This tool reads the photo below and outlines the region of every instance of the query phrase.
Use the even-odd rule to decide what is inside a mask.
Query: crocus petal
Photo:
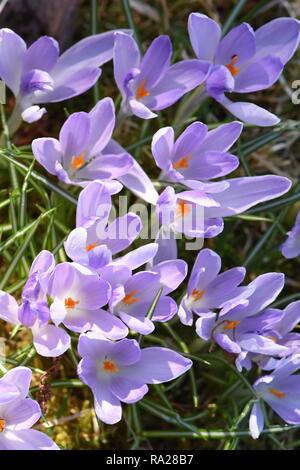
[[[230,173],[236,169],[239,165],[239,159],[233,155],[227,153],[216,151],[204,151],[206,152],[194,155],[190,162],[189,168],[183,170],[182,173],[184,177],[192,179],[192,178],[206,180],[213,178],[218,178],[226,175]]]
[[[160,110],[170,106],[180,99],[183,95],[202,83],[203,83],[207,76],[210,69],[210,64],[207,62],[203,62],[195,59],[193,60],[189,60],[181,61],[171,66],[161,81],[152,89],[150,94],[145,101],[151,110]]]
[[[159,230],[155,240],[158,246],[158,249],[156,254],[152,261],[150,261],[149,265],[154,266],[162,262],[169,260],[173,260],[177,259],[177,247],[176,234],[171,227],[166,227],[162,226]]]
[[[98,328],[102,334],[106,337],[111,340],[118,340],[126,337],[128,333],[128,329],[121,320],[114,315],[100,308],[99,312],[95,313],[93,318],[94,322],[92,325],[93,329]]]
[[[248,66],[237,75],[235,79],[235,86],[234,91],[243,93],[256,91],[261,90],[268,88],[273,85],[280,75],[283,69],[283,65],[281,61],[277,58],[272,56],[266,56]]]
[[[87,356],[92,359],[96,361],[100,357],[110,352],[114,344],[108,340],[98,329],[80,335],[78,345],[78,353],[83,357]]]
[[[264,423],[264,417],[262,409],[260,404],[256,402],[253,406],[252,409],[249,421],[249,428],[251,435],[253,439],[257,439],[263,429]]]
[[[144,81],[146,89],[150,89],[154,88],[165,74],[169,67],[171,57],[172,53],[172,47],[171,42],[168,36],[163,35],[154,39],[147,50],[141,62],[140,68],[141,72],[138,78],[139,82]]]
[[[13,92],[16,96],[19,90],[20,82],[23,69],[24,58],[26,50],[26,45],[22,38],[8,28],[4,28],[0,30],[0,76],[1,78]]]
[[[150,320],[144,316],[140,315],[141,316],[133,316],[121,311],[118,312],[118,313],[123,322],[132,330],[138,333],[145,335],[150,334],[155,329],[154,325],[151,320]]]
[[[257,334],[251,333],[241,335],[238,339],[239,344],[243,349],[254,353],[270,355],[278,355],[285,352],[287,348],[278,344],[274,343],[274,341],[270,339]]]
[[[205,138],[207,134],[207,126],[200,122],[194,122],[187,127],[178,138],[175,144],[174,149],[175,161],[177,157],[178,158],[183,157],[189,154],[193,154],[197,152],[202,145],[202,143]]]
[[[0,318],[6,321],[15,325],[21,324],[18,318],[18,305],[14,297],[9,294],[3,291],[0,291]]]
[[[205,288],[217,275],[221,268],[221,259],[219,255],[213,251],[209,249],[203,249],[198,254],[194,264],[188,285],[188,295],[192,294],[192,291],[196,288],[201,287],[201,290]]]
[[[192,326],[193,324],[193,315],[192,311],[186,302],[187,296],[185,296],[182,300],[178,308],[178,312],[177,313],[180,320],[182,324],[189,326]]]
[[[300,301],[295,301],[297,302],[293,302],[286,307],[283,311],[283,316],[281,320],[276,325],[276,331],[277,331],[282,335],[283,335],[293,330],[300,320]]]
[[[206,88],[208,93],[218,101],[223,103],[229,101],[224,95],[225,92],[232,92],[234,88],[234,79],[230,71],[226,67],[222,65],[218,65],[213,68],[206,82]]]
[[[29,123],[35,122],[41,118],[46,112],[46,108],[41,108],[37,105],[33,105],[33,106],[28,107],[21,113],[22,117],[23,120]]]
[[[165,286],[163,293],[165,295],[175,290],[182,282],[186,276],[187,272],[187,263],[182,260],[168,260],[155,265],[151,270],[151,271],[159,274],[159,282]]]
[[[31,45],[27,50],[24,59],[24,72],[28,71],[32,69],[39,69],[44,70],[48,72],[53,68],[56,63],[58,59],[59,51],[59,47],[58,43],[54,38],[47,36],[42,36]]]
[[[151,146],[151,150],[157,165],[157,166],[166,171],[168,171],[170,165],[170,161],[172,156],[172,152],[174,144],[174,131],[172,127],[165,127],[156,132],[153,137]]]
[[[59,450],[59,447],[53,442],[51,438],[44,433],[36,430],[30,429],[25,429],[27,430],[15,431],[6,430],[6,432],[1,434],[0,439],[0,449],[4,450]]]
[[[291,58],[298,46],[300,34],[300,24],[298,20],[293,18],[277,18],[260,27],[255,33],[257,48],[255,59],[270,55],[279,58],[284,65]]]
[[[140,165],[133,158],[133,164],[126,174],[124,174],[117,179],[136,195],[147,202],[155,205],[157,201],[158,197],[158,193],[154,187],[152,182],[147,175]]]
[[[79,227],[71,231],[67,239],[64,243],[64,246],[67,256],[74,261],[75,261],[84,265],[88,265],[89,260],[88,253],[86,249],[87,243],[87,231],[83,227]]]
[[[150,110],[146,105],[139,101],[135,99],[130,99],[128,103],[132,113],[133,114],[143,119],[151,119],[157,117],[157,115]]]
[[[157,347],[152,347],[150,348],[146,348],[141,351],[141,360],[137,363],[127,368],[124,367],[124,372],[128,378],[135,379],[144,383],[151,384],[167,382],[176,378],[184,373],[192,367],[192,361],[169,349]]]
[[[126,377],[123,377],[118,375],[118,376],[112,378],[109,384],[109,388],[112,393],[121,401],[129,404],[134,403],[142,399],[148,391],[148,386],[140,381],[135,381]]]
[[[87,37],[78,42],[63,53],[60,57],[55,67],[52,72],[57,81],[62,76],[67,73],[70,74],[83,69],[94,67],[92,68],[98,67],[112,59],[115,34],[118,30],[111,30],[111,31]]]
[[[213,61],[217,47],[219,43],[221,36],[221,28],[215,21],[203,14],[197,13],[190,13],[188,21],[188,30],[192,46],[195,53],[198,58],[204,60]]]
[[[50,72],[54,82],[54,88],[52,91],[44,92],[39,92],[34,98],[35,103],[53,102],[57,102],[68,99],[83,93],[92,87],[97,81],[101,74],[101,70],[93,68],[84,68],[72,72],[73,68],[67,75],[65,69],[58,75],[54,75],[54,71]]]
[[[223,334],[219,333],[219,334],[214,335],[214,338],[221,348],[225,349],[227,352],[235,354],[239,354],[241,351],[241,347],[235,342],[229,338],[227,334]]]
[[[235,27],[228,33],[225,36],[221,41],[216,52],[216,58],[215,56],[216,63],[222,64],[226,66],[230,64],[233,56],[238,56],[235,64],[237,68],[242,63],[248,60],[253,57],[256,51],[256,46],[255,35],[253,30],[250,25],[246,23],[242,23],[242,24]]]
[[[197,319],[196,324],[196,332],[201,338],[205,340],[209,340],[211,337],[212,331],[215,324],[216,319],[216,315],[215,313],[211,313]]]
[[[76,215],[76,226],[83,226],[88,223],[96,217],[101,220],[105,227],[106,226],[111,208],[111,197],[109,192],[103,183],[95,181],[88,184],[81,192],[79,196],[78,201]]]
[[[90,119],[88,114],[83,112],[79,112],[77,113],[73,113],[65,122],[60,130],[59,139],[64,156],[63,160],[65,165],[69,166],[71,162],[72,157],[77,157],[85,151],[86,149],[88,138],[90,131]]]
[[[125,255],[113,261],[114,264],[126,266],[132,270],[133,270],[143,265],[149,261],[153,259],[156,254],[159,246],[155,243],[149,243],[129,252]]]
[[[134,39],[129,35],[118,31],[115,35],[115,39],[113,51],[114,73],[114,77],[118,87],[124,96],[126,94],[124,86],[125,78],[130,70],[134,69],[138,67],[140,63],[140,55],[138,47]]]
[[[95,404],[95,410],[98,417],[102,421],[107,424],[114,424],[120,421],[122,416],[122,410],[120,400],[111,392],[106,384],[101,386],[92,388],[94,394]]]
[[[109,389],[108,384],[102,381],[97,378],[95,362],[88,357],[84,357],[80,362],[78,366],[78,377],[91,388],[93,393],[95,402],[94,404],[96,413],[100,420],[108,424],[113,424],[121,420],[122,412],[120,401]],[[97,346],[101,348],[100,344],[103,342],[96,339]],[[106,340],[105,341],[104,347],[109,345],[110,341]],[[100,334],[96,332],[90,332],[96,335]],[[107,348],[103,350],[107,353]],[[82,337],[81,335],[79,342],[80,343]],[[85,334],[83,338],[87,338]]]
[[[203,141],[201,148],[202,151],[208,151],[213,150],[222,152],[226,152],[236,141],[239,137],[241,133],[243,128],[243,124],[238,121],[234,121],[227,124],[220,125],[215,129],[208,131]]]
[[[172,318],[176,314],[178,309],[177,304],[173,299],[167,296],[160,298],[157,304],[153,315],[152,317],[152,321],[165,322]]]
[[[62,156],[62,151],[60,143],[57,139],[53,138],[39,138],[32,141],[32,149],[35,159],[51,174],[55,175],[56,171],[55,166],[56,162],[61,162]]]
[[[140,217],[133,213],[129,213],[121,217],[119,217],[109,224],[104,234],[100,236],[101,243],[105,243],[113,255],[126,249],[137,237],[141,231],[142,227],[142,223]]]
[[[21,366],[10,370],[5,374],[5,376],[0,379],[0,384],[12,385],[17,387],[19,393],[18,398],[23,399],[28,395],[28,393],[32,376],[32,373],[30,369],[26,367]]]
[[[291,181],[284,177],[269,175],[265,176],[228,179],[227,182],[229,185],[227,189],[220,193],[214,194],[214,198],[220,205],[220,207],[213,208],[215,207],[206,208],[205,211],[206,217],[229,216],[243,212],[256,204],[278,197],[285,193],[290,189]]]
[[[53,325],[45,325],[41,327],[35,327],[32,329],[33,335],[33,339],[34,345],[37,351],[41,356],[50,357],[57,357],[63,354],[70,346],[70,338],[68,334],[61,328],[57,327]]]
[[[40,405],[35,401],[29,398],[24,398],[26,399],[16,400],[12,403],[6,406],[4,416],[1,417],[7,421],[6,429],[16,431],[30,428],[32,426],[38,421],[41,415]]]
[[[1,392],[0,401],[0,406],[5,405],[6,405],[11,402],[13,402],[17,399],[20,398],[20,392],[18,388],[15,384],[6,383],[0,380],[0,388]]]
[[[243,317],[254,315],[262,311],[275,300],[283,288],[284,284],[284,274],[280,273],[267,273],[257,277],[257,278],[248,285],[249,289],[253,290],[253,293],[248,297],[248,301],[246,305],[242,307],[242,313]],[[232,316],[232,310],[230,313],[230,319]],[[239,311],[239,305],[236,310]]]
[[[90,130],[89,152],[91,156],[94,156],[105,148],[111,138],[115,123],[115,111],[114,104],[111,98],[107,97],[99,101],[95,106],[89,113],[91,129]]]
[[[245,102],[231,102],[228,98],[224,96],[219,102],[231,113],[243,121],[247,123],[252,124],[259,126],[265,127],[269,126],[273,126],[279,123],[280,119],[275,115],[264,109],[258,106],[253,103]]]
[[[105,151],[95,158],[90,162],[83,168],[78,170],[78,176],[79,180],[92,181],[95,179],[104,180],[109,180],[114,178],[118,178],[122,176],[128,172],[132,166],[133,162],[132,158],[129,154],[125,152],[121,154],[110,154]]]
[[[136,363],[140,360],[141,354],[140,346],[136,340],[132,340],[124,339],[124,340],[114,343],[110,355],[119,365],[126,366],[131,365]]]

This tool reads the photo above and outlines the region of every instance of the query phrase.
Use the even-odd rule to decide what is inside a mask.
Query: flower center
[[[84,152],[79,155],[80,156],[74,157],[72,157],[71,166],[70,164],[71,170],[73,170],[74,171],[78,169],[83,166],[84,162],[84,158],[85,154]]]
[[[235,329],[237,325],[238,325],[242,322],[238,321],[226,321],[226,324],[223,329],[226,330]]]
[[[233,76],[237,75],[241,70],[240,68],[236,68],[235,66],[236,60],[237,62],[238,56],[233,54],[232,59],[229,65],[226,65],[226,66]]]
[[[185,157],[181,158],[179,158],[173,165],[173,169],[188,168],[188,163],[192,156],[191,154],[190,154]]]
[[[277,389],[269,388],[269,393],[273,394],[275,396],[280,399],[285,397],[286,395],[285,393]]]
[[[4,419],[0,419],[0,432],[3,432],[4,428],[5,428],[6,422]]]
[[[137,100],[141,99],[146,96],[150,95],[150,93],[145,87],[145,85],[146,79],[143,79],[139,85],[137,89],[136,94],[135,96]]]
[[[95,244],[90,244],[86,246],[86,251],[88,252],[92,250],[94,248],[100,245],[98,244],[100,243],[93,243]]]
[[[196,289],[194,289],[191,295],[191,296],[193,299],[193,301],[197,301],[203,298],[204,295],[206,291],[206,289],[204,289],[201,291],[200,291]]]
[[[188,202],[184,200],[183,200],[179,202],[178,202],[176,210],[177,216],[179,216],[183,217],[189,215],[191,208]]]
[[[68,308],[73,308],[78,304],[80,303],[80,300],[78,300],[76,301],[69,297],[70,298],[65,298],[65,307]]]
[[[103,370],[106,372],[112,373],[113,372],[118,372],[119,370],[119,369],[113,360],[109,360],[107,361],[103,361]]]
[[[138,291],[136,290],[132,290],[132,291],[125,295],[125,296],[121,302],[127,305],[132,305],[138,302],[139,302],[140,299],[134,297]]]

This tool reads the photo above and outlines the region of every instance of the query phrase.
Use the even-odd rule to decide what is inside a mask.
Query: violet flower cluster
[[[80,188],[76,213],[76,225],[66,238],[64,248],[69,261],[58,263],[52,253],[43,249],[33,261],[19,301],[7,292],[0,291],[0,319],[30,331],[37,354],[46,357],[60,357],[71,347],[71,340],[78,339],[78,378],[92,390],[97,417],[106,424],[118,423],[122,417],[122,404],[136,403],[148,393],[148,385],[167,382],[180,376],[193,367],[188,355],[163,347],[141,347],[141,342],[154,332],[157,324],[178,319],[214,348],[218,347],[232,355],[239,373],[255,367],[267,372],[252,385],[255,399],[249,422],[251,436],[256,439],[263,429],[264,421],[261,403],[262,399],[287,423],[300,424],[299,376],[292,374],[300,368],[300,334],[293,331],[300,320],[300,301],[290,303],[283,311],[271,306],[284,287],[284,274],[274,272],[261,275],[248,284],[243,284],[247,271],[242,267],[234,267],[221,273],[221,257],[211,249],[202,249],[197,255],[185,289],[183,284],[188,272],[187,263],[178,257],[177,234],[203,239],[217,237],[224,229],[224,218],[240,214],[260,203],[274,199],[288,192],[291,186],[289,178],[273,175],[242,177],[227,177],[239,167],[239,158],[229,152],[242,133],[243,124],[237,120],[211,129],[206,124],[196,121],[188,125],[178,137],[170,125],[157,130],[152,139],[151,149],[158,176],[156,186],[136,159],[112,137],[116,123],[132,115],[142,119],[156,118],[158,111],[169,107],[200,85],[239,120],[260,126],[276,125],[280,118],[250,102],[231,102],[225,93],[246,93],[266,89],[274,84],[299,45],[300,22],[290,18],[279,18],[254,31],[246,22],[234,28],[221,39],[221,28],[215,21],[200,13],[191,13],[187,27],[196,57],[171,64],[172,46],[168,36],[160,36],[152,41],[143,57],[130,31],[112,31],[83,39],[60,56],[57,41],[45,35],[27,48],[22,38],[7,28],[0,30],[0,76],[16,97],[16,112],[29,123],[40,119],[47,110],[39,105],[71,98],[84,92],[95,84],[101,73],[100,66],[113,58],[114,76],[122,100],[117,121],[113,99],[104,97],[88,112],[82,111],[71,114],[61,127],[58,138],[44,137],[32,140],[32,152],[37,162],[64,185],[74,185]],[[15,367],[0,378],[0,449],[58,449],[46,434],[30,429],[42,415],[38,403],[28,397],[31,371],[24,367]],[[142,219],[134,211],[113,219],[113,197],[124,188],[155,208],[160,226],[155,241],[131,248],[143,229]],[[290,259],[300,253],[299,217],[282,248],[283,255]],[[184,293],[179,302],[175,300],[180,285]]]

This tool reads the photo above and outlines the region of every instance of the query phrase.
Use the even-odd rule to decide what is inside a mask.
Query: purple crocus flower
[[[121,402],[130,404],[141,400],[148,391],[148,384],[156,384],[171,381],[184,373],[192,366],[192,362],[173,351],[165,348],[153,347],[141,349],[137,341],[125,339],[117,342],[111,342],[96,331],[92,331],[80,336],[78,347],[78,352],[83,358],[78,366],[78,374],[80,379],[91,388],[94,396],[96,414],[104,423],[113,424],[121,420],[122,414]]]
[[[168,36],[158,36],[151,44],[142,59],[137,45],[130,35],[122,33],[116,33],[113,55],[114,63],[114,74],[116,82],[123,98],[122,107],[122,114],[126,116],[133,114],[143,119],[148,119],[158,116],[151,111],[162,110],[172,105],[186,93],[202,83],[206,78],[211,65],[206,61],[185,60],[171,66],[172,45]]]
[[[291,375],[300,368],[300,354],[295,354],[287,358],[281,360],[272,374],[261,377],[254,383],[253,387],[259,398],[263,400],[286,422],[290,424],[300,424],[300,375]],[[250,431],[253,438],[257,439],[263,429],[264,423],[264,415],[260,403],[256,402],[253,407],[249,422]]]
[[[162,171],[160,179],[178,182],[192,188],[197,188],[197,180],[208,181],[208,180],[225,176],[233,171],[239,166],[239,162],[238,158],[228,153],[228,150],[240,136],[243,125],[236,121],[228,124],[222,125],[215,129],[208,132],[207,126],[200,122],[195,122],[188,126],[182,134],[174,142],[174,131],[172,127],[166,127],[161,129],[154,134],[152,142],[152,153],[155,159],[157,165]]]
[[[65,249],[67,254],[72,260],[92,269],[97,270],[110,263],[113,255],[127,248],[136,238],[139,234],[142,228],[142,224],[140,219],[137,215],[130,213],[115,219],[112,223],[108,224],[108,219],[112,206],[110,194],[103,184],[96,181],[88,185],[80,194],[78,202],[76,219],[79,226],[70,233],[65,243]]]
[[[297,257],[300,255],[300,211],[297,215],[295,224],[291,231],[287,232],[288,237],[286,241],[281,245],[281,252],[284,257],[289,259]]]
[[[258,277],[248,285],[248,288],[238,298],[230,300],[223,307],[219,315],[212,313],[201,316],[196,323],[196,331],[199,336],[206,340],[210,339],[214,341],[222,348],[231,353],[239,355],[242,353],[249,352],[271,356],[275,355],[279,355],[287,351],[287,347],[278,344],[274,341],[272,333],[265,335],[268,324],[272,323],[281,318],[282,312],[275,311],[271,312],[274,318],[270,317],[270,313],[266,319],[264,311],[268,305],[274,301],[282,289],[284,284],[284,275],[280,273],[268,273]],[[238,356],[237,361],[241,362],[241,357]]]
[[[279,354],[278,357],[286,357],[300,352],[300,334],[292,331],[300,321],[300,301],[297,301],[290,304],[282,311],[278,309],[268,309],[260,315],[256,326],[256,330],[279,345],[283,346],[287,349]],[[237,358],[236,363],[237,367],[241,371],[243,367],[249,370],[252,364],[252,361],[259,365],[260,368],[266,370],[272,370],[276,368],[280,359],[276,358],[271,358],[262,354],[258,354],[242,352]]]
[[[182,323],[186,325],[193,325],[193,312],[200,316],[212,313],[211,309],[220,308],[229,301],[238,297],[244,292],[246,288],[238,287],[245,277],[245,268],[241,267],[233,268],[219,274],[221,267],[221,258],[213,251],[209,249],[202,249],[199,253],[195,261],[187,287],[187,293],[182,300],[178,311],[178,315]]]
[[[59,450],[59,447],[46,434],[36,430],[30,429],[41,417],[41,410],[39,404],[34,400],[30,398],[26,398],[28,394],[32,375],[31,369],[24,367],[16,367],[5,374],[0,380],[0,450]]]
[[[50,311],[48,306],[47,295],[48,284],[50,276],[55,266],[54,256],[49,252],[44,249],[35,259],[31,267],[28,280],[24,287],[22,295],[22,302],[19,307],[14,297],[4,291],[0,291],[0,318],[15,325],[21,325],[31,329],[34,347],[40,355],[48,357],[56,357],[64,353],[70,347],[70,339],[68,335],[62,328],[49,324],[50,319]]]
[[[81,112],[72,114],[63,125],[60,131],[59,140],[52,138],[43,138],[35,139],[32,143],[33,154],[39,163],[51,174],[55,175],[63,182],[69,184],[85,185],[89,181],[97,179],[105,181],[112,192],[119,192],[121,183],[111,181],[127,172],[133,164],[131,156],[124,151],[120,153],[111,152],[107,147],[111,139],[115,121],[114,105],[111,98],[103,98],[89,113]]]
[[[185,278],[187,271],[187,264],[182,260],[169,260],[154,266],[148,271],[143,271],[132,275],[130,271],[122,270],[122,282],[120,275],[112,285],[113,289],[112,295],[109,303],[111,311],[119,315],[123,322],[127,324],[130,329],[142,334],[150,334],[154,329],[153,321],[163,322],[167,321],[175,315],[177,311],[177,305],[175,301],[167,295],[178,287]],[[159,291],[162,286],[163,290],[151,319],[147,318],[147,313],[156,295]]]
[[[247,93],[267,89],[275,83],[281,74],[285,64],[289,61],[298,47],[300,35],[300,22],[293,18],[278,18],[269,22],[254,32],[249,24],[243,23],[234,28],[221,39],[221,28],[215,21],[205,15],[198,13],[193,13],[189,15],[188,26],[189,34],[192,46],[197,57],[202,61],[209,61],[211,65],[210,73],[206,83],[206,91],[219,102],[235,116],[248,123],[263,126],[276,125],[280,121],[275,115],[252,103],[246,102],[233,102],[224,94],[233,92],[238,93]]]
[[[167,187],[160,195],[156,203],[159,220],[162,225],[155,241],[168,251],[168,258],[176,255],[176,232],[192,237],[201,238],[213,238],[223,231],[223,217],[232,216],[242,213],[257,204],[280,196],[288,191],[291,185],[291,181],[284,177],[269,175],[263,176],[234,178],[214,183],[189,180],[189,185],[193,184],[194,190],[181,192],[176,194],[172,187]],[[168,239],[168,247],[162,242],[167,235]]]
[[[59,46],[56,40],[51,37],[43,36],[38,39],[28,48],[22,38],[8,28],[2,28],[0,32],[0,77],[12,91],[16,97],[17,104],[24,120],[28,122],[34,122],[41,118],[47,109],[38,107],[40,103],[57,102],[79,95],[92,87],[98,79],[101,73],[99,66],[112,59],[115,30],[85,38],[67,50],[59,58]]]
[[[108,282],[101,278],[94,272],[76,263],[66,263],[68,262],[57,265],[50,278],[48,288],[48,294],[53,301],[50,307],[50,312],[51,318],[56,326],[62,323],[66,327],[72,331],[79,332],[84,332],[96,327],[106,336],[111,339],[119,339],[125,337],[128,332],[127,328],[118,318],[101,308],[107,304],[111,295],[111,288]]]

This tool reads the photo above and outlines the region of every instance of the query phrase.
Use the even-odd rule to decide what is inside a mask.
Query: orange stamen
[[[270,337],[266,337],[275,343],[279,342],[278,341],[278,339],[272,336],[268,336]]]
[[[206,291],[206,289],[201,290],[203,291],[196,290],[198,289],[194,289],[191,295],[192,295],[194,301],[197,301],[201,299],[204,295]]]
[[[225,327],[224,326],[224,330],[234,329],[236,326],[240,324],[240,321],[227,321],[227,323]]]
[[[95,244],[90,244],[86,246],[86,251],[88,252],[90,251],[97,246],[99,246],[99,243],[93,243]]]
[[[78,300],[76,301],[69,297],[65,299],[65,307],[68,308],[73,308],[77,305],[75,304],[78,304],[81,302]]]
[[[139,302],[140,299],[132,297],[139,291],[135,290],[134,290],[127,294],[126,294],[122,301],[124,303],[127,305],[132,305],[138,302]]]
[[[233,76],[237,75],[241,70],[240,68],[236,68],[235,66],[236,60],[237,62],[238,57],[237,55],[233,55],[230,64],[226,66]]]
[[[6,422],[5,420],[1,419],[0,420],[0,431],[1,433],[4,429]]]
[[[178,159],[173,165],[173,169],[188,168],[188,163],[192,156],[191,154],[190,154],[185,157]]]
[[[105,371],[110,373],[119,371],[119,369],[113,360],[108,360],[110,361],[104,361],[103,364],[103,368]]]
[[[85,153],[83,152],[77,157],[72,157],[71,166],[70,164],[71,170],[73,170],[74,171],[78,169],[83,166],[84,162],[84,157]]]
[[[278,398],[282,398],[286,396],[287,395],[283,392],[277,389],[269,388],[269,393],[270,393],[277,397]]]
[[[187,201],[183,200],[179,202],[178,202],[176,211],[178,216],[179,216],[183,217],[188,215],[190,213],[191,209],[191,207],[187,204],[189,204]]]
[[[145,87],[145,85],[146,79],[143,79],[137,89],[136,94],[135,96],[137,100],[141,99],[146,96],[150,95],[150,93]]]

